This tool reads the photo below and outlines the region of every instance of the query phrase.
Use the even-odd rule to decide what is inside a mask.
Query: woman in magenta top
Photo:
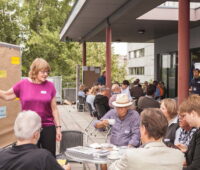
[[[43,129],[37,146],[48,149],[55,157],[56,144],[56,140],[60,141],[62,137],[61,132],[61,128],[60,124],[59,115],[56,103],[56,92],[55,88],[53,84],[47,80],[50,70],[50,66],[44,59],[40,58],[36,58],[33,62],[30,67],[29,78],[22,80],[15,84],[12,88],[7,91],[0,90],[0,98],[6,100],[12,100],[16,98],[16,97],[20,98],[22,110],[30,110],[34,111],[38,113],[42,120],[42,123]]]

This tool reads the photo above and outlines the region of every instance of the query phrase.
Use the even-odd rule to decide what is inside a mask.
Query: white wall
[[[134,79],[138,78],[142,81],[141,82],[153,80],[154,76],[154,44],[152,43],[128,43],[128,53],[129,51],[133,51],[135,50],[144,48],[145,50],[145,52],[144,57],[129,59],[129,55],[127,58],[127,73],[129,73],[128,68],[131,67],[144,67],[144,75],[129,75],[125,78],[129,79],[134,78]]]

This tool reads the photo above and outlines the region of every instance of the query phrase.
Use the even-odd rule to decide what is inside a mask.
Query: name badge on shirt
[[[46,91],[41,91],[41,94],[46,94],[48,92]]]
[[[125,134],[127,134],[131,132],[129,130],[125,130]]]
[[[170,142],[170,139],[166,138],[165,140],[164,138],[164,142]]]

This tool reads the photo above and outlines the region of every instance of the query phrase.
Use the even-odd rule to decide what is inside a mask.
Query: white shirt
[[[171,124],[175,123],[178,123],[178,116],[174,117],[176,118],[171,119],[168,123],[168,128]]]
[[[94,103],[95,95],[89,94],[88,96],[87,94],[86,101],[87,103],[91,104],[93,110],[95,110]]]
[[[123,94],[127,94],[129,98],[130,101],[132,101],[132,96],[131,98],[129,86],[125,89],[121,89],[121,93]]]

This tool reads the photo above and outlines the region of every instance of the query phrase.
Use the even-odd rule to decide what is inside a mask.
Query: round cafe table
[[[107,156],[102,157],[98,157],[94,154],[89,154],[78,152],[80,151],[71,150],[71,147],[69,151],[68,148],[65,152],[66,159],[71,160],[77,162],[84,163],[82,164],[87,163],[91,163],[95,164],[96,170],[101,170],[101,169],[100,165],[103,164],[107,164],[112,162],[113,160],[108,159]],[[94,152],[95,154],[95,151]],[[84,167],[85,169],[85,166]]]

